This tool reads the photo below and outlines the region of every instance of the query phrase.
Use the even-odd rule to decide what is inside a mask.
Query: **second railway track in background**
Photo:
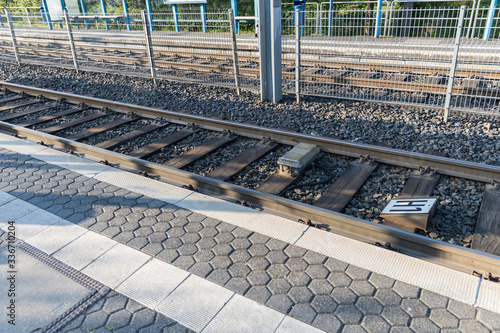
[[[431,151],[425,154],[396,150],[389,147],[359,144],[334,138],[300,134],[291,129],[273,129],[247,124],[168,111],[164,109],[145,107],[0,82],[0,130],[73,153],[100,160],[109,165],[131,169],[144,175],[205,192],[213,193],[256,209],[268,210],[301,220],[311,226],[341,233],[367,242],[380,244],[389,250],[396,249],[469,272],[478,271],[486,277],[491,272],[493,277],[500,275],[500,189],[500,166],[461,161],[437,155]],[[471,246],[473,250],[432,239],[425,223],[418,227],[379,220],[385,224],[372,223],[352,216],[354,211],[368,209],[355,200],[355,195],[366,182],[377,183],[377,171],[381,168],[394,168],[398,178],[404,179],[397,193],[388,193],[392,197],[431,197],[440,177],[456,177],[461,181],[470,182],[471,191],[479,192],[484,191]],[[278,158],[300,143],[318,146],[322,151],[312,165],[295,178],[283,176],[276,172]],[[380,211],[377,207],[369,207],[375,216],[379,219]],[[343,214],[347,207],[351,216]]]
[[[380,97],[386,94],[388,90],[401,92],[410,91],[418,95],[411,97],[419,101],[428,99],[430,95],[446,96],[450,62],[445,59],[439,62],[416,58],[403,60],[396,58],[383,58],[365,55],[361,63],[357,55],[345,55],[335,54],[319,56],[308,49],[301,51],[301,60],[300,81],[307,85],[326,84],[341,88],[366,88],[375,90],[367,93]],[[217,49],[209,48],[204,44],[183,45],[162,41],[155,51],[156,56],[155,65],[158,69],[168,72],[170,70],[193,71],[203,74],[222,73],[234,75],[231,51],[229,45],[219,45]],[[148,66],[148,60],[143,44],[128,40],[123,40],[123,46],[108,45],[105,38],[98,39],[90,45],[76,39],[78,57],[86,61],[103,61],[109,66]],[[475,62],[460,64],[455,73],[457,81],[452,90],[453,95],[472,96],[486,96],[492,99],[500,98],[499,68],[482,63],[479,68]],[[23,36],[18,42],[20,53],[32,56],[55,56],[65,58],[71,63],[72,54],[67,44],[56,39],[47,41]],[[240,76],[252,79],[258,79],[260,75],[258,64],[258,50],[249,45],[239,46],[238,55],[240,66],[239,70]],[[295,78],[295,50],[285,47],[283,51],[283,79],[293,82]],[[0,47],[7,52],[11,47],[9,42],[3,42]]]

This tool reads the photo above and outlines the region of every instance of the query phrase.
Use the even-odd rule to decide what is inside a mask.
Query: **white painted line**
[[[6,134],[0,133],[0,147],[11,150],[17,153],[25,154],[26,155],[30,155],[48,149],[47,147],[25,140],[17,138],[11,136]]]
[[[153,309],[155,308],[191,274],[181,269],[157,259],[149,261],[131,276],[118,286],[117,291]]]
[[[173,204],[181,200],[190,195],[193,192],[179,187],[164,183],[122,170],[113,168],[95,175],[93,178],[137,193],[172,204]]]
[[[119,243],[82,270],[82,272],[94,279],[114,289],[148,261],[152,257]]]
[[[41,209],[36,209],[30,213],[16,220],[15,226],[16,230],[16,237],[22,240],[25,240],[31,237],[53,225],[57,223],[60,223],[64,220],[53,214]],[[1,229],[6,230],[7,226]]]
[[[55,258],[76,269],[81,270],[111,248],[117,244],[117,242],[91,231],[89,231],[73,241],[53,254]]]
[[[307,228],[307,226],[293,222],[284,218],[257,211],[253,209],[239,205],[198,193],[194,193],[176,204],[177,206],[197,213],[254,231],[279,240],[293,244],[302,234]]]
[[[411,284],[470,305],[474,304],[479,278],[438,265],[362,242],[357,241],[338,235],[313,228],[310,228],[303,236],[296,245],[318,252],[325,255],[406,283]]]
[[[288,316],[285,316],[284,320],[282,322],[278,328],[275,332],[276,333],[321,333],[325,331],[323,331],[319,329],[309,325],[305,323]]]
[[[235,332],[242,333],[252,333],[257,332],[261,333],[272,332],[274,333],[286,315],[237,294],[234,296],[207,326],[202,332],[205,333],[231,333]]]
[[[500,284],[492,282],[486,280],[482,280],[479,290],[478,295],[476,306],[496,313],[500,313]]]
[[[24,201],[19,199],[15,199],[1,206],[0,207],[0,225],[3,227],[7,222],[12,221],[16,221],[26,215],[36,210],[39,210],[39,208]]]
[[[65,153],[52,149],[47,149],[31,155],[34,158],[38,159],[47,163],[59,166],[59,167],[69,169],[75,172],[83,175],[88,177],[92,177],[96,174],[112,168],[112,167],[97,163],[93,161]]]
[[[199,332],[203,329],[229,300],[234,294],[234,293],[220,286],[194,275],[190,275],[187,279],[164,300],[159,304],[155,310],[181,323],[185,326]]]
[[[72,223],[62,220],[60,222],[45,229],[33,236],[27,239],[26,242],[35,247],[48,254],[51,254],[60,249],[85,233],[89,231]]]

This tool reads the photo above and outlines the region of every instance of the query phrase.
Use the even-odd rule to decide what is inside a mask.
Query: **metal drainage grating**
[[[18,240],[17,243],[17,247],[24,252],[78,283],[90,290],[90,292],[77,303],[40,331],[49,333],[56,332],[66,325],[105,295],[110,291],[110,288],[89,277],[75,269],[63,263],[49,255],[22,241]]]

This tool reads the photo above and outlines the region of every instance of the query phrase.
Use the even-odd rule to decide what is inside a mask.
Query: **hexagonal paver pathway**
[[[498,330],[500,315],[460,303],[421,289],[293,245],[150,198],[23,156],[0,148],[0,189],[76,224],[101,234],[174,265],[295,318],[329,332],[346,331],[386,332],[404,331],[429,332],[441,329],[487,331]],[[121,322],[132,323],[134,316],[124,312],[116,315],[107,312],[106,319],[103,314],[89,315],[79,324],[93,321],[97,324],[119,326]]]

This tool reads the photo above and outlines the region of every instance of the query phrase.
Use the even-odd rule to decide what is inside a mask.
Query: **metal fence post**
[[[452,61],[450,71],[447,88],[447,90],[444,108],[444,122],[448,122],[449,111],[452,95],[454,78],[457,65],[457,60],[459,52],[461,38],[466,6],[461,6],[460,10],[460,14],[457,28],[454,48]]]
[[[301,42],[300,40],[301,36],[300,23],[300,10],[296,9],[294,15],[295,13],[295,86],[296,100],[298,104],[300,101],[300,46]]]
[[[239,72],[239,66],[237,50],[237,45],[236,34],[235,25],[234,14],[233,9],[229,9],[228,12],[229,16],[230,28],[232,39],[232,43],[233,59],[234,67],[235,83],[237,91],[237,96],[241,95],[240,79]]]
[[[3,19],[3,17],[1,13],[0,14],[0,26],[4,26]]]
[[[28,10],[25,6],[24,10],[25,8],[25,12],[28,23],[30,27],[32,26]]]
[[[156,84],[156,75],[154,58],[153,49],[150,26],[151,22],[149,21],[149,17],[144,10],[141,13],[143,25],[145,36],[146,48],[152,77],[155,84]]]
[[[4,9],[11,36],[12,41],[13,49],[15,56],[16,60],[19,66],[21,63],[21,61],[19,56],[17,43],[13,26],[11,18],[10,11],[6,9]]]
[[[78,73],[79,72],[79,68],[76,51],[74,43],[73,35],[72,31],[71,22],[69,16],[67,8],[64,12],[65,21],[67,28],[69,41],[71,49],[74,64],[76,72]]]

